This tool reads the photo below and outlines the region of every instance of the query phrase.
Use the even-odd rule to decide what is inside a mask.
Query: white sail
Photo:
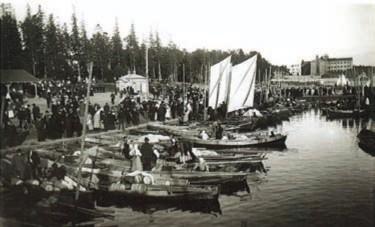
[[[240,109],[253,106],[254,102],[255,86],[256,70],[257,54],[251,58],[237,65],[232,67],[232,71],[230,81],[228,108],[228,112],[234,111]]]
[[[228,57],[210,68],[209,89],[209,103],[208,105],[215,109],[216,108],[223,102],[225,102],[227,98],[228,92],[228,86],[229,78],[231,70],[231,56]]]

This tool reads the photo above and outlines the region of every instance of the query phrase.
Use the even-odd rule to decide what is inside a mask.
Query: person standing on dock
[[[111,104],[114,105],[115,103],[115,94],[113,93],[112,92],[110,96],[111,98]]]
[[[147,137],[145,137],[145,143],[141,146],[140,150],[142,155],[141,159],[143,166],[143,170],[145,171],[149,171],[152,169],[156,162],[157,157],[156,156],[153,151],[153,147],[149,142],[149,138]]]
[[[126,159],[130,159],[130,145],[128,143],[127,138],[125,135],[123,138],[122,150],[121,151],[125,158]]]
[[[130,150],[129,155],[131,158],[131,172],[138,171],[143,171],[143,167],[141,159],[142,155],[138,148],[138,144],[131,144],[130,146]]]

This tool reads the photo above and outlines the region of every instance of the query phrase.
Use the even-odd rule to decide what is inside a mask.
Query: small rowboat
[[[212,139],[204,140],[197,137],[183,137],[182,139],[189,142],[193,143],[194,146],[199,147],[204,147],[212,149],[238,148],[243,147],[285,147],[285,143],[287,136],[285,135],[277,134],[273,136],[262,136],[245,139],[224,140]]]
[[[332,109],[328,109],[327,112],[327,117],[332,119],[337,118],[342,118],[359,117],[364,117],[367,115],[367,111],[363,110],[364,109],[358,110],[346,110]]]

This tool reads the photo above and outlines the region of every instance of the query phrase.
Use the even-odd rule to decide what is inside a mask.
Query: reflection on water
[[[375,226],[374,215],[375,197],[374,193],[375,177],[375,158],[362,151],[358,146],[356,136],[362,128],[366,126],[367,121],[346,119],[328,120],[320,114],[320,110],[312,110],[305,113],[295,116],[272,129],[284,133],[288,133],[287,148],[282,151],[268,150],[267,159],[263,163],[269,171],[265,173],[253,173],[248,178],[248,182],[251,192],[251,197],[238,193],[234,195],[220,195],[218,202],[160,204],[162,203],[125,203],[107,200],[102,204],[99,200],[97,205],[101,208],[112,209],[114,218],[108,221],[114,226],[216,226],[299,226],[353,226],[364,227]]]

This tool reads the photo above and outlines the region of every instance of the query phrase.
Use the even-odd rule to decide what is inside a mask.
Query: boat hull
[[[219,195],[220,191],[218,186],[203,186],[199,188],[194,186],[185,187],[181,187],[167,186],[158,185],[156,186],[143,186],[146,188],[143,190],[118,190],[114,191],[106,190],[98,190],[97,195],[98,200],[101,196],[116,198],[120,200],[127,200],[150,201],[194,201],[213,200],[217,200]]]
[[[358,136],[357,136],[359,140],[358,144],[361,149],[370,154],[374,156],[375,156],[375,132],[371,131],[367,129],[362,129]]]
[[[332,119],[339,118],[344,118],[359,117],[363,117],[367,116],[367,112],[364,110],[344,110],[336,110],[328,109],[326,113],[328,118]]]
[[[211,149],[225,149],[232,148],[253,147],[285,147],[285,142],[287,138],[287,136],[274,136],[276,137],[271,137],[264,140],[252,141],[233,141],[211,140],[204,140],[196,138],[184,138],[184,140],[191,142],[196,147],[203,147]]]

